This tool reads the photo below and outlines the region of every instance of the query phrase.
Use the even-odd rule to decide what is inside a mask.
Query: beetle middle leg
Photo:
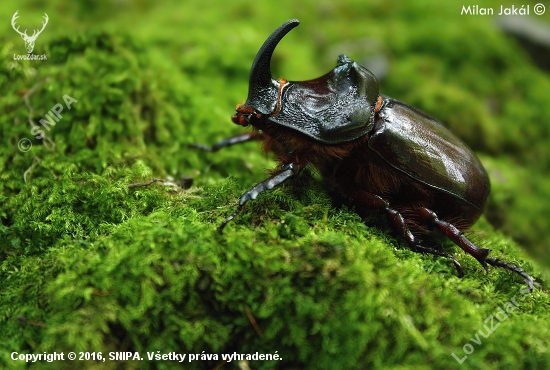
[[[463,277],[464,275],[462,267],[458,261],[451,255],[433,248],[427,247],[421,244],[422,242],[416,238],[409,228],[403,215],[398,211],[390,207],[389,203],[385,202],[383,208],[385,212],[396,227],[398,231],[405,239],[413,252],[432,254],[450,259],[453,263],[457,271],[459,277]]]
[[[353,200],[370,209],[380,209],[387,215],[394,225],[399,233],[405,240],[412,251],[420,253],[432,254],[438,256],[450,259],[453,263],[460,278],[464,275],[462,267],[458,261],[450,254],[422,245],[422,241],[415,237],[402,214],[397,210],[391,207],[389,203],[380,196],[367,192],[356,192]]]

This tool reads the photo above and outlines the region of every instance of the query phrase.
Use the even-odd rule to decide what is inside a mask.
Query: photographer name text
[[[506,15],[528,15],[533,14],[540,15],[545,12],[545,6],[541,3],[534,5],[531,9],[531,5],[525,5],[517,6],[513,5],[509,7],[506,7],[502,5],[497,9],[490,7],[481,7],[478,5],[463,5],[461,11],[460,15]]]

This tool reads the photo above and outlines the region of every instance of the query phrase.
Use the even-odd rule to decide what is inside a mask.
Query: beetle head
[[[270,70],[271,57],[278,43],[288,32],[299,24],[299,20],[293,19],[286,22],[270,35],[259,51],[253,63],[250,75],[248,99],[245,103],[237,107],[237,114],[232,117],[233,122],[245,126],[249,124],[262,128],[266,121],[296,130],[318,141],[329,144],[336,144],[356,139],[368,133],[374,127],[374,108],[379,95],[378,82],[372,73],[343,54],[338,57],[336,68],[319,78],[307,81],[286,81],[282,79],[273,79]]]

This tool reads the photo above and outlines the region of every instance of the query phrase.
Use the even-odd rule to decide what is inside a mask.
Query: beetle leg
[[[412,251],[420,253],[427,253],[447,258],[451,260],[455,266],[459,277],[463,277],[464,275],[462,268],[459,262],[451,255],[441,251],[421,245],[421,241],[417,240],[410,230],[404,218],[400,212],[394,209],[390,208],[389,203],[384,201],[384,210],[388,215],[391,220],[396,227],[399,233],[403,236],[410,247]]]
[[[523,277],[529,288],[529,292],[532,292],[534,288],[534,282],[531,276],[530,276],[525,272],[521,269],[514,265],[509,263],[500,261],[497,259],[491,258],[487,258],[485,261],[492,266],[502,267],[512,271],[518,274]]]
[[[270,177],[259,183],[251,189],[244,193],[241,197],[237,208],[233,214],[226,218],[218,228],[218,232],[222,233],[223,229],[227,224],[229,222],[234,219],[248,201],[256,199],[259,194],[267,190],[270,190],[281,184],[288,179],[297,175],[301,169],[296,163],[287,163],[282,166],[281,169],[276,172]]]
[[[427,253],[447,258],[451,260],[452,260],[453,264],[454,264],[458,274],[458,277],[463,278],[464,274],[462,267],[458,261],[451,255],[444,252],[439,251],[435,249],[423,246],[419,244],[416,244],[412,250],[416,252],[423,253]]]
[[[252,133],[247,133],[227,138],[215,143],[212,147],[202,144],[195,143],[189,144],[190,147],[197,148],[205,151],[212,152],[216,152],[222,148],[254,140],[263,140],[266,134],[255,132],[250,132]]]
[[[433,225],[466,252],[478,260],[487,271],[486,263],[492,266],[505,268],[518,274],[523,277],[529,287],[531,292],[533,289],[534,283],[532,278],[526,273],[515,265],[492,258],[486,258],[491,249],[479,248],[476,246],[460,231],[454,226],[448,222],[440,220],[434,212],[425,208],[421,208],[418,213],[421,218],[429,224]]]
[[[413,248],[420,244],[410,230],[404,218],[400,212],[390,207],[389,203],[381,197],[372,193],[362,191],[364,192],[357,192],[353,198],[355,202],[364,206],[370,209],[379,209],[386,213],[397,229],[398,233],[403,236],[409,245]]]
[[[356,193],[355,201],[366,207],[373,209],[379,208],[385,212],[396,228],[398,232],[405,240],[412,251],[420,253],[427,253],[447,258],[451,260],[457,270],[458,276],[461,277],[464,275],[461,265],[453,256],[444,252],[431,248],[422,245],[420,240],[418,240],[410,230],[403,215],[398,211],[390,207],[390,204],[380,196],[367,192]]]
[[[479,261],[482,266],[487,270],[486,262],[486,258],[490,251],[490,249],[480,248],[476,246],[459,230],[451,223],[441,220],[437,217],[436,213],[426,208],[418,208],[418,214],[422,220],[428,225],[437,228],[440,232],[444,234],[459,247]]]

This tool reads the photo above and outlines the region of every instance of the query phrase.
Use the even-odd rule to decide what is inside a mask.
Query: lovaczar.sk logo
[[[45,28],[49,20],[48,15],[44,12],[44,21],[40,30],[35,30],[31,36],[27,35],[27,29],[23,32],[19,31],[19,26],[16,26],[16,21],[18,17],[19,19],[18,11],[16,11],[12,18],[11,23],[14,30],[23,38],[27,52],[26,55],[14,55],[14,60],[47,60],[46,54],[38,55],[32,54],[35,44],[36,39]]]

